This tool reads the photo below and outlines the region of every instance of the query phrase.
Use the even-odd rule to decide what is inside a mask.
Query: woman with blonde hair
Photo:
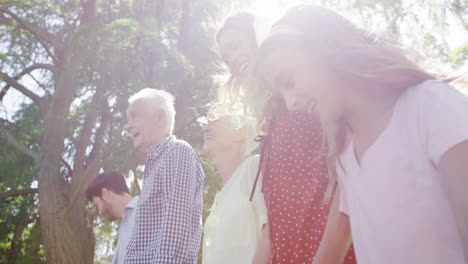
[[[259,51],[257,70],[262,83],[274,93],[283,97],[289,110],[305,101],[311,101],[328,131],[330,146],[328,161],[335,169],[340,189],[339,211],[332,211],[315,263],[337,263],[346,251],[346,241],[352,236],[358,263],[466,263],[468,254],[468,196],[465,189],[468,184],[468,99],[446,83],[425,72],[413,62],[393,43],[380,38],[358,28],[337,13],[318,6],[302,5],[291,9],[275,24]]]
[[[307,112],[308,104],[299,105],[295,111],[287,111],[282,98],[270,98],[269,90],[258,90],[249,83],[253,62],[257,54],[257,42],[253,16],[243,13],[227,18],[223,26],[218,32],[217,41],[221,56],[231,72],[231,81],[226,94],[231,95],[232,100],[242,100],[249,103],[249,108],[261,112],[260,124],[261,140],[260,153],[261,173],[258,171],[251,198],[262,192],[266,203],[268,220],[267,229],[263,234],[260,253],[253,263],[311,263],[320,243],[325,227],[330,206],[330,202],[325,200],[325,190],[328,184],[327,169],[325,162],[326,145],[324,141],[321,125],[316,116]],[[344,263],[355,263],[352,251],[346,259]]]
[[[204,226],[203,251],[203,264],[234,263],[252,263],[255,256],[262,232],[267,220],[265,204],[263,197],[260,192],[250,201],[250,194],[259,164],[259,155],[249,155],[256,147],[254,140],[256,133],[255,128],[256,120],[246,115],[241,104],[227,103],[217,103],[211,106],[207,115],[207,123],[203,126],[204,140],[204,151],[213,161],[222,179],[223,187],[216,196]]]

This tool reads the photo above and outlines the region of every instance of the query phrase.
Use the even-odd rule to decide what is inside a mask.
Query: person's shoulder
[[[179,139],[174,139],[174,147],[178,152],[195,153],[197,153],[196,152],[192,146],[187,142],[183,140]]]
[[[444,99],[448,97],[458,97],[462,98],[466,96],[452,86],[446,82],[441,80],[431,79],[433,80],[427,80],[412,87],[408,88],[405,92],[402,97],[408,101],[412,101],[414,102],[418,101],[422,103],[432,100],[437,100]]]
[[[258,168],[260,160],[260,155],[258,154],[254,154],[256,155],[252,155],[246,158],[244,162],[240,165],[243,166],[245,166],[250,169],[253,168]]]
[[[257,154],[250,156],[244,160],[244,162],[240,165],[239,172],[242,173],[243,177],[243,181],[246,185],[249,190],[251,189],[255,180],[259,166],[260,160],[260,156]]]
[[[468,97],[455,88],[444,81],[434,79],[425,81],[409,88],[401,95],[398,101],[398,107],[403,109],[405,112],[409,113],[413,112],[419,115],[428,115],[427,110],[435,111],[435,109],[441,110],[460,107],[465,108],[468,106]]]
[[[239,166],[237,170],[238,171],[242,171],[243,173],[252,171],[256,170],[259,166],[260,161],[260,157],[259,154],[255,154],[245,158],[245,159]]]
[[[139,196],[134,196],[127,205],[126,204],[125,210],[128,210],[132,211],[137,207],[139,200]]]
[[[200,164],[201,162],[200,158],[196,150],[187,142],[183,140],[177,139],[175,139],[173,143],[174,144],[173,149],[170,160],[176,163],[178,163],[182,160],[189,161],[193,164]]]

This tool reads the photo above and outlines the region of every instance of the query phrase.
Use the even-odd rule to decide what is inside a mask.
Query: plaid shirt
[[[202,191],[204,175],[198,156],[189,144],[172,136],[158,144],[148,149],[144,175],[144,183],[137,208],[135,227],[130,241],[127,250],[125,263],[130,264],[172,264],[196,264],[201,237],[202,227],[201,221],[203,202],[203,195]]]

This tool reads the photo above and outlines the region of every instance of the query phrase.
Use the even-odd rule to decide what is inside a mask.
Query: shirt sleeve
[[[340,188],[338,193],[337,191],[337,193],[339,196],[340,200],[339,211],[347,215],[349,215],[349,211],[347,201],[346,196],[344,192],[344,189]]]
[[[423,141],[422,143],[430,160],[438,167],[441,158],[449,149],[462,142],[468,140],[468,99],[466,96],[444,82],[438,81],[429,81],[421,85],[416,92],[420,103],[420,114],[421,118],[420,131]]]
[[[336,166],[337,175],[338,187],[339,187],[335,192],[335,199],[337,194],[339,197],[339,211],[349,216],[349,210],[346,191],[346,186],[344,178],[344,172],[340,164],[339,165],[337,161]]]
[[[176,158],[170,161],[169,170],[166,179],[164,188],[165,192],[164,197],[164,215],[162,219],[161,242],[159,250],[155,254],[151,263],[158,264],[172,264],[185,263],[190,256],[190,252],[198,252],[199,242],[196,246],[198,248],[190,248],[194,246],[190,239],[198,227],[193,226],[199,224],[201,229],[201,206],[194,205],[195,198],[198,193],[203,180],[200,176],[201,165],[194,150],[187,147],[183,147],[177,150]]]
[[[262,179],[261,174],[260,174],[254,195],[252,199],[253,206],[257,217],[260,230],[261,230],[262,226],[267,223],[267,211],[264,198],[263,192],[261,191]],[[255,155],[250,158],[251,160],[248,172],[249,173],[248,178],[250,179],[248,184],[249,196],[254,184],[255,178],[257,174],[259,166],[259,155]]]
[[[156,189],[155,178],[157,178],[153,176],[144,177],[144,182],[142,190],[140,194],[140,198],[137,203],[136,211],[135,222],[129,243],[126,249],[126,255],[124,263],[129,264],[147,263],[151,261],[151,257],[155,247],[154,239],[156,232],[157,221],[153,215],[155,215],[157,208],[158,193]],[[153,169],[150,163],[148,161],[145,165],[145,174],[151,174]]]

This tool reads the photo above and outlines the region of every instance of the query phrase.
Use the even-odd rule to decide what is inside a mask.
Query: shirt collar
[[[175,139],[175,136],[171,135],[173,136],[170,136],[161,142],[151,147],[147,150],[147,160],[153,160],[158,158],[161,153],[163,153],[169,144],[169,143]]]
[[[139,200],[139,196],[134,196],[136,197],[133,197],[131,201],[128,203],[124,209],[124,218],[126,218],[128,211],[134,209],[137,205]]]
[[[136,207],[139,199],[139,196],[135,196],[135,198],[134,196],[130,202],[129,202],[125,208],[129,208],[132,209]]]

